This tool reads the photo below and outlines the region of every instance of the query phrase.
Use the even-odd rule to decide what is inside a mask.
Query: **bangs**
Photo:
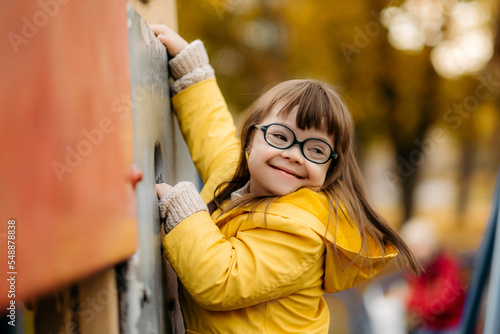
[[[346,106],[334,90],[327,84],[313,80],[295,80],[291,82],[291,86],[285,87],[275,96],[272,104],[284,103],[282,109],[278,112],[278,116],[283,117],[288,117],[297,107],[296,122],[296,126],[303,130],[313,128],[327,133],[335,138],[334,142],[339,150],[339,145],[343,147],[342,152],[348,146],[352,137],[352,120]]]
[[[331,104],[331,102],[326,93],[320,86],[308,84],[301,87],[298,90],[290,92],[290,96],[284,96],[282,101],[286,101],[283,107],[277,115],[281,117],[287,117],[297,106],[296,122],[296,126],[303,130],[313,128],[332,134],[334,133],[336,120],[334,116],[335,113]]]

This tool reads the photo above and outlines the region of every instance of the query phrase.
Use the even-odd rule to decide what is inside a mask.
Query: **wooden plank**
[[[127,333],[159,332],[164,333],[183,332],[183,324],[177,297],[176,276],[167,263],[163,262],[161,243],[158,203],[154,186],[158,182],[176,183],[178,177],[176,165],[177,156],[176,137],[176,122],[170,110],[170,100],[166,49],[157,39],[144,20],[130,7],[129,15],[132,98],[134,126],[134,139],[135,163],[143,172],[143,179],[137,186],[137,206],[139,249],[124,266],[125,290],[121,294],[121,327]]]
[[[93,276],[78,283],[79,295],[79,307],[77,312],[80,331],[81,334],[101,333],[112,334],[120,334],[119,325],[118,298],[116,279],[115,276],[115,270],[112,268],[103,271]]]
[[[36,328],[36,333],[60,333],[73,334],[80,333],[79,328],[78,319],[75,317],[78,306],[78,290],[76,286],[72,285],[51,293],[39,298],[34,305],[34,325]]]
[[[177,31],[177,17],[176,0],[130,0],[129,3],[140,16],[145,19],[148,24],[165,24]]]

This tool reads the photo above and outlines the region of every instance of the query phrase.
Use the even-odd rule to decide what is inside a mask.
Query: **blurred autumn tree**
[[[199,38],[204,41],[223,92],[233,113],[238,115],[265,90],[276,83],[292,78],[307,77],[326,81],[340,88],[346,97],[355,118],[361,147],[380,136],[389,138],[395,150],[395,170],[385,173],[386,182],[403,191],[404,221],[412,215],[414,189],[419,177],[419,170],[437,142],[452,133],[462,144],[463,157],[461,167],[462,193],[467,194],[467,180],[470,176],[478,135],[478,122],[471,122],[480,106],[474,104],[495,100],[500,88],[500,76],[478,72],[491,56],[484,41],[495,22],[488,14],[492,11],[497,14],[496,2],[492,0],[461,2],[457,0],[356,1],[340,0],[335,1],[323,0],[310,1],[290,0],[183,0],[178,2],[180,33],[189,40]],[[463,59],[462,41],[483,52],[476,52],[473,60]],[[488,131],[495,132],[498,126],[492,126]],[[462,195],[459,208],[467,198]],[[491,113],[498,114],[498,104]]]

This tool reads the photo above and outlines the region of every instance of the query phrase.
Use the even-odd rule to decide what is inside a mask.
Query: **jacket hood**
[[[331,207],[325,194],[306,189],[301,189],[293,193],[279,198],[266,208],[266,204],[260,205],[252,211],[263,212],[284,216],[291,217],[307,225],[324,238],[326,247],[325,256],[324,288],[326,292],[331,293],[347,289],[375,275],[397,255],[397,249],[391,245],[385,245],[382,249],[372,236],[366,235],[364,248],[360,232],[355,223],[350,218],[346,216],[344,207],[337,208],[337,212]],[[241,208],[245,210],[250,208]]]

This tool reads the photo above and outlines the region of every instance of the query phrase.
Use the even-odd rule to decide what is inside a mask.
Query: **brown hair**
[[[320,190],[326,194],[331,207],[338,216],[338,208],[343,215],[352,218],[361,234],[363,243],[359,253],[367,252],[365,239],[369,234],[377,243],[384,254],[384,245],[390,244],[399,250],[399,259],[403,266],[417,273],[422,268],[398,233],[374,210],[370,204],[355,154],[354,135],[354,122],[348,109],[334,89],[328,84],[314,80],[290,80],[277,85],[264,94],[250,106],[240,126],[240,140],[242,149],[236,171],[232,179],[219,185],[215,191],[214,198],[208,205],[210,212],[214,211],[237,190],[243,187],[250,179],[250,175],[245,148],[249,147],[255,132],[254,125],[259,124],[269,113],[271,109],[279,103],[284,105],[277,115],[286,117],[297,107],[296,125],[301,129],[307,129],[312,128],[324,131],[333,136],[334,142],[333,148],[339,157],[330,164],[325,181]],[[267,201],[271,201],[277,197],[249,194],[231,203],[224,211],[237,207],[250,204],[257,205]],[[340,203],[344,205],[346,212],[344,212]]]

